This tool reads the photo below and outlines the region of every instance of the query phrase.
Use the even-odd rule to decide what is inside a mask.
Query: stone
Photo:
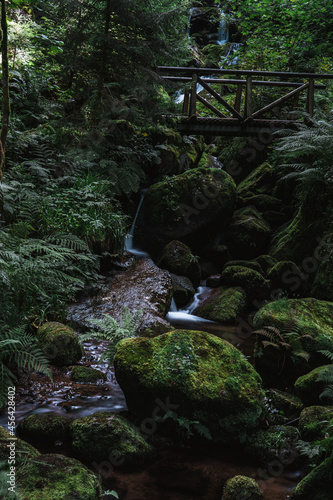
[[[274,288],[279,289],[286,292],[290,296],[293,294],[301,297],[305,290],[306,285],[308,280],[308,275],[302,273],[298,266],[294,262],[290,261],[281,261],[278,262],[268,270],[267,275],[268,279],[270,279]]]
[[[243,312],[246,305],[246,293],[241,287],[229,288],[225,288],[221,287],[209,295],[209,297],[202,302],[193,312],[194,315],[216,322],[228,325],[235,324],[238,318]]]
[[[272,425],[282,425],[291,422],[296,422],[303,408],[303,405],[301,399],[294,395],[277,389],[270,389],[266,391],[266,403],[268,411],[267,421]]]
[[[273,167],[267,163],[263,163],[263,164],[253,170],[243,181],[238,184],[237,189],[237,194],[239,197],[246,198],[258,195],[266,194],[272,191],[274,187],[275,183],[275,176],[273,172]]]
[[[264,496],[255,480],[251,478],[246,476],[239,475],[235,476],[227,481],[224,487],[222,500],[264,500]]]
[[[75,363],[80,360],[83,354],[83,349],[78,340],[78,337],[73,329],[67,326],[57,322],[47,322],[38,329],[37,334],[38,340],[43,351],[46,357],[50,360],[51,364],[58,366],[67,366]]]
[[[39,451],[34,447],[30,444],[26,442],[18,437],[15,442],[16,467],[18,468],[25,464],[27,459],[31,459],[39,455]],[[4,467],[6,470],[9,469],[8,458],[9,460],[9,451],[8,444],[11,440],[12,436],[6,429],[0,426],[0,462],[5,462]]]
[[[107,375],[99,370],[88,367],[82,366],[74,366],[71,371],[71,379],[76,382],[95,383],[101,381],[105,382],[107,379]]]
[[[295,392],[306,406],[322,405],[326,402],[328,404],[333,403],[332,395],[323,393],[325,388],[329,385],[333,385],[333,363],[328,365],[320,366],[308,373],[298,378],[295,383]]]
[[[195,290],[190,279],[185,276],[178,276],[174,274],[171,274],[173,291],[173,297],[178,307],[184,306],[188,304],[195,294]]]
[[[325,438],[326,431],[333,423],[333,406],[325,406],[315,405],[304,408],[301,413],[298,427],[300,432],[301,438],[306,441],[310,441],[310,442],[322,440]]]
[[[46,442],[53,443],[57,440],[64,441],[69,440],[71,420],[68,417],[46,413],[37,413],[30,415],[20,421],[17,427],[17,432],[19,436],[37,446],[42,443]]]
[[[329,457],[302,479],[290,496],[290,500],[333,500],[333,484],[332,475],[333,461],[332,457]]]
[[[188,246],[181,242],[174,240],[167,244],[163,249],[156,264],[161,268],[165,269],[174,274],[185,276],[190,279],[194,286],[198,286],[200,283],[201,272],[198,260],[193,254]]]
[[[150,339],[146,338],[124,339],[118,343],[114,362],[116,378],[125,395],[129,411],[138,418],[145,419],[156,415],[162,417],[168,410],[172,410],[178,416],[192,420],[197,420],[209,430],[214,441],[223,442],[243,442],[248,434],[258,428],[264,415],[261,379],[242,353],[228,342],[207,333],[187,330],[178,330]]]
[[[268,297],[269,295],[271,285],[269,280],[265,279],[260,273],[252,269],[242,266],[228,266],[222,273],[221,278],[223,286],[240,287],[244,289],[250,301],[257,300],[261,300]]]

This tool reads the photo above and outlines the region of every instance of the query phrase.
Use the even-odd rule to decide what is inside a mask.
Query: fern
[[[21,325],[12,329],[7,326],[0,327],[0,408],[6,405],[7,399],[8,387],[13,385],[16,381],[16,377],[8,367],[8,363],[14,362],[19,367],[43,373],[52,379],[52,373],[49,368],[49,362],[38,346],[36,340],[31,334],[27,333],[25,325]]]
[[[212,440],[211,434],[208,428],[203,424],[198,421],[191,421],[186,417],[178,415],[177,413],[172,411],[168,411],[162,418],[163,421],[170,419],[177,423],[179,435],[182,438],[188,439],[194,435],[193,430],[195,429],[199,435],[203,437],[208,440]]]
[[[143,313],[142,309],[136,310],[133,315],[126,305],[123,309],[120,322],[109,315],[103,314],[103,319],[90,319],[89,322],[96,327],[97,331],[92,330],[86,334],[80,336],[80,343],[84,342],[93,338],[101,340],[108,340],[109,342],[105,352],[101,357],[100,362],[107,359],[109,365],[112,365],[114,356],[116,351],[116,347],[119,341],[126,338],[131,338],[135,336],[141,324]]]

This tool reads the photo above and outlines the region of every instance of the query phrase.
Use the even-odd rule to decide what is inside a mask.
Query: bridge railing
[[[171,67],[159,66],[158,71],[164,80],[185,84],[182,116],[192,119],[200,116],[199,102],[217,118],[228,119],[242,125],[260,119],[267,119],[266,114],[271,111],[282,106],[289,101],[292,110],[288,113],[288,120],[294,122],[296,116],[295,112],[298,108],[300,95],[306,92],[306,105],[304,110],[313,117],[315,98],[315,90],[327,88],[323,85],[315,82],[319,80],[333,79],[333,74],[277,72],[242,70],[176,67]],[[287,93],[258,109],[254,109],[254,90],[257,87],[285,88]],[[233,103],[227,102],[222,93],[212,88],[212,84],[235,86],[235,95]],[[198,84],[205,90],[206,98],[198,93]],[[215,107],[218,102],[219,108]],[[289,81],[295,79],[299,81]]]

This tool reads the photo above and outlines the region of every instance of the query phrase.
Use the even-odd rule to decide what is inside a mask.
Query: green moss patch
[[[266,279],[257,271],[241,266],[229,266],[222,272],[221,279],[223,285],[228,285],[232,287],[240,287],[244,289],[250,301],[251,300],[260,300],[269,296],[270,288],[270,282]]]
[[[242,288],[237,287],[235,288],[220,288],[203,302],[199,307],[195,309],[193,313],[196,315],[206,319],[224,324],[235,324],[236,320],[242,313],[246,304],[246,293]]]
[[[324,439],[326,430],[329,426],[333,424],[333,406],[329,407],[316,405],[305,408],[301,413],[299,423],[299,428],[302,438],[306,441],[315,441],[319,440]]]
[[[83,349],[79,343],[78,338],[74,330],[58,322],[47,322],[37,332],[38,339],[45,354],[52,364],[59,366],[67,366],[75,363],[80,360],[83,354]]]
[[[227,481],[224,488],[223,493],[223,500],[264,500],[264,497],[258,485],[255,480],[249,477],[238,475],[240,476],[235,476]]]
[[[298,378],[295,383],[295,389],[296,393],[301,399],[305,405],[309,406],[322,404],[326,401],[331,405],[333,401],[332,397],[328,397],[324,395],[320,397],[324,390],[329,385],[333,385],[333,364],[329,365],[319,366],[307,374]]]
[[[34,414],[28,416],[19,422],[17,429],[18,435],[30,442],[37,444],[46,441],[65,440],[69,438],[69,431],[72,420],[64,416],[54,415],[47,413],[49,414]]]
[[[74,366],[71,371],[71,379],[74,381],[78,382],[82,382],[95,383],[99,381],[106,381],[107,377],[105,373],[104,373],[99,370],[82,366]]]

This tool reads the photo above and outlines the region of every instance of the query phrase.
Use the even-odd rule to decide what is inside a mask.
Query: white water
[[[201,286],[197,288],[197,292],[194,296],[192,301],[186,309],[177,310],[176,304],[173,298],[173,300],[170,309],[165,319],[172,324],[176,324],[190,327],[199,324],[208,323],[213,324],[214,322],[205,319],[192,314],[192,313],[198,306],[202,300],[203,296],[207,294],[212,288]]]
[[[138,248],[134,247],[133,241],[135,228],[136,223],[138,215],[142,205],[146,191],[145,189],[142,193],[140,201],[130,230],[129,233],[126,234],[125,238],[124,249],[137,257],[142,258],[150,258],[149,254],[146,252]]]
[[[220,11],[220,22],[218,32],[218,38],[217,42],[219,45],[223,45],[229,41],[229,30],[227,26],[226,17],[225,13],[221,8]]]

